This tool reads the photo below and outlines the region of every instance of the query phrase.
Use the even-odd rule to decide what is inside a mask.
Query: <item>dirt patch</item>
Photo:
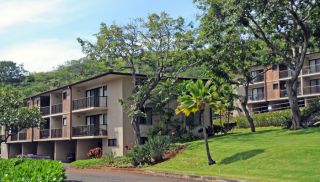
[[[168,160],[174,157],[179,153],[183,151],[186,147],[185,145],[180,145],[175,148],[166,152],[164,156],[164,160]]]

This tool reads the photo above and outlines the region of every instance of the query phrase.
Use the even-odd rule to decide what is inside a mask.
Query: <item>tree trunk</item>
[[[208,165],[212,165],[216,163],[215,160],[214,162],[211,156],[208,142],[208,136],[206,131],[206,127],[204,121],[202,121],[202,115],[203,113],[203,109],[201,112],[200,110],[199,116],[199,120],[203,122],[202,123],[203,132],[203,135],[205,143],[206,152],[208,163]]]
[[[247,108],[248,96],[248,89],[249,89],[248,87],[249,83],[248,83],[244,86],[245,90],[245,95],[243,99],[241,101],[241,105],[246,117],[251,129],[251,132],[255,132],[255,126],[252,118]]]
[[[292,112],[292,122],[291,129],[298,130],[296,129],[301,129],[301,115],[298,102],[297,93],[297,88],[298,83],[297,79],[291,78],[287,83],[287,89],[289,102]]]
[[[139,122],[137,118],[135,117],[134,116],[131,120],[131,123],[133,128],[135,144],[137,146],[141,144],[141,137],[139,123],[137,122]]]
[[[227,122],[229,125],[230,119],[230,112],[228,110],[227,115]]]

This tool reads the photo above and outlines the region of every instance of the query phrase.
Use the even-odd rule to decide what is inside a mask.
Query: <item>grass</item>
[[[87,168],[92,168],[105,166],[110,167],[124,168],[125,167],[132,167],[131,161],[129,158],[125,157],[111,157],[113,158],[107,157],[101,157],[103,158],[93,159],[78,160],[76,161],[71,163],[70,166],[72,167],[84,169]]]
[[[150,170],[198,175],[210,175],[228,178],[243,179],[251,181],[319,181],[320,177],[320,128],[314,128],[296,131],[291,131],[278,128],[269,128],[257,128],[257,133],[252,133],[245,129],[237,130],[231,134],[226,136],[220,136],[209,140],[212,157],[218,164],[209,167],[207,163],[204,145],[202,140],[187,143],[187,148],[181,153],[174,158],[168,161],[146,168]]]

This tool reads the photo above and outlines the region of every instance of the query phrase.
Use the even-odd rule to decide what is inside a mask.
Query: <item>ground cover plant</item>
[[[66,179],[65,170],[64,166],[60,162],[51,160],[40,160],[20,158],[15,158],[11,159],[5,160],[0,160],[0,181],[21,181],[36,182],[40,181],[45,182],[62,182]]]

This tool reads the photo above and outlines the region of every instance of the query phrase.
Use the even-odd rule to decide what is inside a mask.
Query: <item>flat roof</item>
[[[117,72],[110,71],[103,73],[89,78],[72,83],[64,86],[53,89],[43,92],[33,95],[27,97],[23,100],[33,99],[32,98],[40,96],[46,94],[63,89],[68,88],[75,85],[79,84],[96,79],[104,76],[111,75],[129,76],[132,76],[132,73],[122,72]],[[182,77],[178,77],[178,79],[185,80],[191,80],[200,79],[200,78]],[[146,77],[148,75],[142,74],[135,74],[138,76],[142,77]],[[201,79],[204,80],[209,80],[207,79]]]

